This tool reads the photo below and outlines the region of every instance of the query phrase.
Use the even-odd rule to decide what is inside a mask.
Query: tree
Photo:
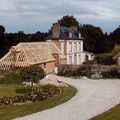
[[[5,52],[4,48],[5,50],[5,33],[4,35],[5,30],[4,26],[0,25],[0,57],[3,56],[3,55]]]
[[[67,16],[63,16],[60,20],[57,21],[59,22],[61,26],[69,27],[73,26],[77,26],[79,29],[79,22],[75,19],[77,18],[73,18],[75,17],[73,16],[65,15]]]
[[[40,42],[45,41],[46,36],[47,38],[48,33],[45,33],[38,31],[34,34],[32,34],[31,38],[32,36],[32,40],[30,40],[34,42],[35,40],[35,42],[39,41]]]
[[[87,51],[95,53],[101,53],[107,51],[108,51],[109,47],[108,45],[109,45],[107,40],[103,32],[100,27],[96,27],[92,25],[88,24],[87,25],[83,25],[80,27],[80,31],[82,35],[82,36],[84,39],[84,49]]]
[[[112,50],[116,44],[120,44],[120,25],[119,27],[115,29],[112,33],[109,34],[108,39],[109,40],[111,44],[110,43]]]
[[[4,26],[0,25],[0,35],[4,35],[5,30]]]
[[[34,83],[38,83],[39,81],[39,80],[43,79],[46,75],[45,71],[40,67],[39,67],[35,65],[28,67],[22,69],[20,72],[21,77],[24,82],[31,82],[31,83],[32,88]]]

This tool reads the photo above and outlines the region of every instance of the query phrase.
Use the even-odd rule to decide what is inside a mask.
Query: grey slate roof
[[[68,27],[60,27],[60,33],[59,38],[56,39],[67,39],[65,40],[74,39],[72,40],[76,39],[74,40],[84,39],[82,38],[83,37],[79,38],[79,34],[80,32],[79,31],[75,31]],[[57,38],[52,38],[52,32],[50,31],[48,36],[47,39],[55,39]],[[73,33],[72,34],[72,38],[69,37],[69,32]]]

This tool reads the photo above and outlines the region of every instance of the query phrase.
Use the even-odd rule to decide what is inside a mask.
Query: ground
[[[40,112],[27,116],[15,119],[18,120],[87,120],[91,118],[108,110],[114,106],[120,103],[120,80],[76,80],[71,78],[67,78],[55,76],[53,75],[49,75],[50,77],[54,77],[59,80],[63,81],[74,86],[78,89],[78,92],[75,97],[74,97],[70,100],[67,102],[63,104],[48,110],[43,110],[45,111]]]

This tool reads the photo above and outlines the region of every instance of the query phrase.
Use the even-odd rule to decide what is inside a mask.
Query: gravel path
[[[23,117],[15,119],[18,120],[87,120],[94,116],[95,116],[106,111],[117,104],[120,103],[120,80],[77,80],[69,78],[65,78],[52,75],[48,75],[52,78],[52,77],[65,82],[74,86],[78,89],[78,92],[75,97],[74,97],[70,100],[67,102],[63,104],[48,110],[43,110],[45,111],[40,112],[30,115]]]

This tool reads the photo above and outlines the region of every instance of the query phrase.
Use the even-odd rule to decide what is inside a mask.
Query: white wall
[[[61,51],[64,55],[64,42],[61,42]]]
[[[72,56],[72,64],[77,64],[77,65],[81,64],[86,61],[86,53],[88,56],[88,60],[93,60],[94,58],[95,57],[90,54],[83,51],[83,41],[77,40],[67,40],[67,64],[71,64],[69,62],[69,56]],[[69,47],[69,42],[73,43],[72,44],[72,51],[71,52],[69,51],[70,45]],[[77,57],[77,63],[75,63],[74,57],[75,59],[74,55],[75,57],[75,53]],[[75,42],[77,42],[77,51],[75,51]]]

